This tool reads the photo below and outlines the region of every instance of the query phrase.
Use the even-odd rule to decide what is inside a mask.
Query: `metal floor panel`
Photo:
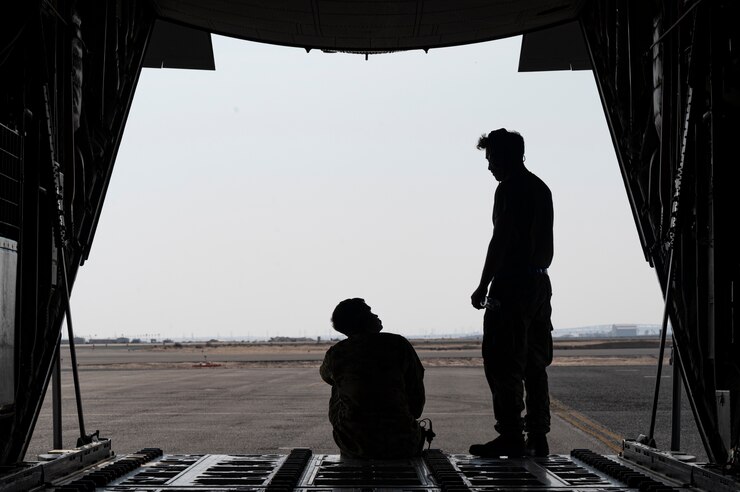
[[[273,455],[168,455],[146,467],[130,477],[125,477],[118,482],[124,487],[157,487],[178,488],[182,486],[207,488],[219,486],[229,487],[252,488],[266,487],[279,465],[285,460],[285,456]]]
[[[271,492],[295,491],[300,492],[402,492],[488,492],[525,490],[543,492],[675,492],[690,490],[678,483],[651,473],[632,464],[628,466],[619,457],[599,455],[588,450],[573,450],[573,456],[553,455],[545,458],[487,459],[464,455],[448,455],[439,450],[427,450],[423,457],[404,460],[352,460],[335,455],[313,454],[308,449],[295,449],[288,455],[266,454],[228,455],[207,454],[189,455],[146,455],[147,461],[141,462],[143,454],[122,456],[97,465],[64,480],[51,489],[60,492],[91,490],[116,492],[163,492],[228,491]],[[141,463],[131,470],[132,456]]]

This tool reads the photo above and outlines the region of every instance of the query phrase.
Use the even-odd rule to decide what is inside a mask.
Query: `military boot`
[[[538,457],[545,457],[549,455],[549,445],[545,434],[541,434],[529,433],[526,440],[525,447],[526,454],[529,456]]]
[[[485,457],[498,457],[502,456],[513,457],[520,457],[524,456],[525,446],[523,434],[505,434],[499,436],[493,440],[483,444],[475,444],[470,446],[469,453],[476,456]]]

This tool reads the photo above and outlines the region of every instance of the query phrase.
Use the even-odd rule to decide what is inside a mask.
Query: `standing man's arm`
[[[492,237],[488,247],[485,261],[479,285],[471,296],[471,304],[477,309],[482,309],[483,307],[489,286],[493,279],[495,273],[501,270],[504,265],[504,260],[506,256],[512,234],[511,220],[504,214],[497,218]]]

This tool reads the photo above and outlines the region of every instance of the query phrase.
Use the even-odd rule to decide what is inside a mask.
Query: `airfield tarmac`
[[[283,453],[295,447],[309,447],[316,453],[337,454],[327,416],[330,387],[319,378],[318,367],[329,344],[268,344],[226,345],[185,344],[179,348],[146,345],[77,346],[85,421],[88,433],[99,430],[101,436],[111,438],[113,450],[122,455],[146,447],[161,447],[165,453]],[[633,439],[648,432],[657,365],[658,350],[656,341],[598,341],[556,342],[555,360],[549,370],[553,417],[550,444],[552,453],[567,454],[574,448],[587,448],[603,454],[618,454],[622,438]],[[490,396],[485,380],[477,341],[414,341],[425,368],[427,402],[423,416],[432,419],[437,436],[431,446],[451,453],[466,453],[470,443],[483,442],[494,437]],[[65,446],[73,447],[78,432],[73,385],[67,347],[62,350],[63,429]],[[664,364],[655,436],[659,447],[668,450],[670,443],[671,368],[668,364],[668,348]],[[30,460],[52,448],[51,394],[49,390],[25,459]],[[682,398],[682,451],[696,455],[700,461],[706,459],[686,398]],[[218,364],[214,367],[199,367],[203,361]]]

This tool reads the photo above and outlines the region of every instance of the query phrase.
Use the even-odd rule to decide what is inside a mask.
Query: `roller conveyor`
[[[673,492],[698,491],[727,492],[740,490],[740,480],[708,465],[689,462],[679,454],[665,453],[631,441],[625,441],[622,454],[605,456],[586,449],[574,449],[570,455],[554,455],[544,458],[483,459],[468,455],[448,454],[436,449],[426,450],[421,458],[402,460],[351,460],[336,455],[314,454],[308,449],[293,449],[289,454],[164,454],[159,448],[147,448],[128,455],[115,456],[110,450],[110,441],[102,441],[75,450],[59,451],[43,456],[47,461],[28,463],[15,470],[4,470],[0,476],[0,490],[79,491],[114,491],[125,492],[184,491],[322,492],[343,490],[347,491],[468,492],[532,490],[543,492]]]

